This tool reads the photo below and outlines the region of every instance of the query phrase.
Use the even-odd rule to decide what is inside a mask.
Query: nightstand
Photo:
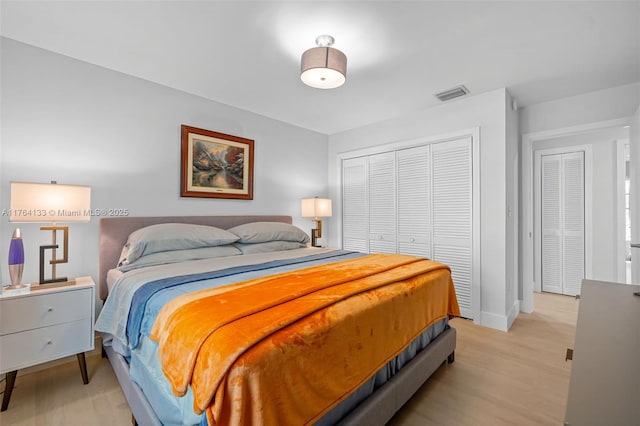
[[[84,385],[88,383],[88,379],[84,352],[94,349],[94,325],[95,285],[91,277],[78,277],[74,285],[37,290],[21,294],[3,293],[0,297],[0,374],[6,373],[6,382],[1,411],[5,411],[8,406],[18,370],[24,368],[75,354],[78,360]]]

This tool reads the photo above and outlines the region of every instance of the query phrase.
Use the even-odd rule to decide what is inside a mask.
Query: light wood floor
[[[565,362],[566,348],[573,348],[578,307],[579,303],[575,298],[545,293],[535,293],[534,298],[535,312],[531,314],[520,314],[508,333],[475,325],[469,321],[458,319],[452,320],[452,326],[456,328],[458,335],[455,363],[442,366],[392,420],[389,425],[441,425],[472,426],[485,425],[498,426],[502,425],[535,426],[563,424],[568,392],[571,361]]]
[[[455,319],[451,322],[458,332],[456,359],[452,365],[443,365],[391,421],[390,425],[496,426],[503,425],[562,425],[564,417],[571,363],[564,360],[566,348],[573,348],[578,304],[574,298],[543,293],[534,295],[536,311],[532,314],[520,314],[508,333],[478,326],[467,320]],[[73,362],[38,372],[18,376],[9,409],[0,414],[0,425],[40,426],[49,425],[93,425],[118,426],[131,425],[131,415],[108,361],[96,355],[86,357],[90,383],[83,386],[77,363]]]

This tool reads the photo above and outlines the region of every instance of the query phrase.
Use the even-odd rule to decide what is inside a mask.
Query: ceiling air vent
[[[441,101],[447,101],[458,97],[463,96],[469,93],[468,89],[464,85],[460,85],[455,87],[439,93],[434,95]]]

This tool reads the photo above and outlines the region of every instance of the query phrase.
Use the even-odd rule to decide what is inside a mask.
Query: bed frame
[[[385,425],[401,407],[444,362],[453,363],[456,344],[456,330],[449,327],[387,382],[350,412],[339,424],[344,425]],[[99,253],[99,295],[102,300],[107,299],[108,291],[106,280],[107,272],[116,266],[122,249],[130,233],[140,228],[159,223],[184,223],[208,225],[226,229],[245,223],[261,221],[292,223],[292,216],[186,216],[102,218],[100,222]],[[139,386],[130,380],[128,362],[109,347],[102,348],[110,362],[130,407],[134,424],[149,426],[162,426]]]

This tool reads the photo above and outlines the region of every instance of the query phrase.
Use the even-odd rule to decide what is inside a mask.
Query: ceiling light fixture
[[[335,41],[333,37],[329,35],[321,35],[316,38],[317,47],[306,50],[302,55],[301,62],[301,80],[307,85],[315,88],[326,89],[336,88],[344,84],[346,77],[347,56],[339,50],[331,47]]]

